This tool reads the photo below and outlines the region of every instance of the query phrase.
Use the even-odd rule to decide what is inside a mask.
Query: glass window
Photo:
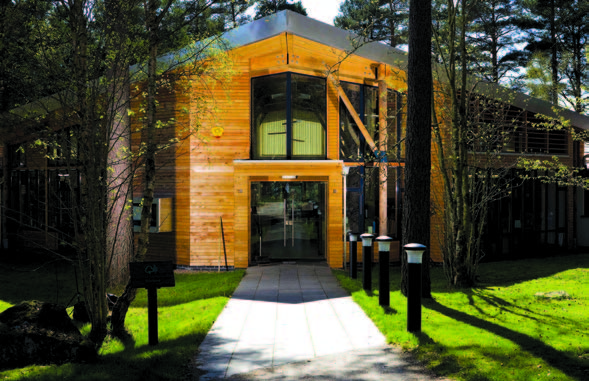
[[[326,155],[326,94],[325,81],[318,78],[292,74],[292,156],[298,158],[324,158]]]
[[[254,79],[252,84],[253,92],[253,137],[252,141],[253,155],[254,159],[286,159],[287,155],[286,149],[287,127],[287,87],[286,74],[272,76]]]
[[[378,106],[378,88],[356,84],[348,83],[341,83],[341,86],[371,137],[378,144],[379,113]],[[340,100],[340,159],[347,162],[372,161],[375,157],[371,154],[371,150],[365,139],[344,103]]]
[[[349,162],[361,161],[362,156],[361,147],[361,135],[358,129],[357,125],[344,104],[340,100],[340,159]],[[342,83],[342,88],[355,110],[361,110],[362,86],[357,84]]]
[[[252,79],[252,118],[253,122],[252,135],[252,158],[265,160],[278,159],[324,159],[326,155],[326,86],[325,79],[288,73]]]

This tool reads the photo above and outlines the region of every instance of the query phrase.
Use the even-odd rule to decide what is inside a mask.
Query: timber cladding
[[[287,33],[282,33],[273,37],[231,50],[231,79],[227,82],[207,82],[194,78],[190,90],[161,92],[158,101],[162,104],[161,115],[163,119],[176,118],[178,132],[185,126],[197,128],[197,132],[186,137],[173,150],[158,157],[162,171],[156,187],[156,197],[174,197],[175,262],[179,265],[204,268],[223,265],[226,252],[228,265],[243,269],[251,264],[251,182],[284,181],[283,175],[297,176],[297,181],[321,182],[325,184],[327,245],[326,260],[331,267],[341,267],[343,248],[343,205],[342,162],[340,158],[339,114],[340,102],[337,85],[327,79],[327,103],[326,160],[300,161],[295,160],[265,161],[251,160],[251,143],[252,78],[288,72],[310,75],[325,78],[329,75],[338,80],[370,85],[376,85],[379,63],[354,55],[346,57],[343,51]],[[390,69],[385,71],[387,84],[395,89],[405,89],[404,72]],[[192,112],[182,113],[187,108]]]
[[[182,265],[215,267],[227,252],[228,265],[243,268],[249,266],[250,250],[250,194],[252,181],[284,181],[281,176],[287,173],[297,176],[297,181],[325,182],[327,206],[327,261],[331,266],[340,267],[343,248],[342,238],[342,162],[337,160],[339,156],[339,98],[333,84],[328,84],[327,117],[327,161],[250,161],[251,133],[251,81],[253,77],[279,73],[288,71],[324,77],[327,69],[327,65],[336,63],[342,52],[330,52],[325,55],[325,46],[283,33],[277,36],[230,51],[234,74],[229,84],[217,84],[206,89],[209,93],[207,99],[215,116],[202,121],[198,134],[191,138],[182,165],[176,168],[176,189],[177,263]],[[369,60],[358,58],[343,66],[345,79],[358,81],[363,76],[354,74],[359,66],[369,74],[370,70]],[[222,127],[222,136],[215,137],[211,131],[216,127]],[[291,57],[296,54],[297,60],[286,61],[287,54]],[[203,91],[196,84],[193,91]],[[221,217],[223,221],[223,236],[221,232]]]
[[[339,95],[335,84],[327,80],[327,103],[326,160],[304,161],[251,161],[251,78],[287,72],[310,75],[326,78],[330,74],[338,80],[372,85],[376,84],[378,63],[358,56],[346,56],[344,52],[288,33],[282,33],[273,37],[231,50],[232,76],[229,83],[205,83],[196,79],[192,86],[192,94],[177,94],[162,95],[160,102],[179,102],[176,106],[164,107],[165,112],[177,118],[183,124],[198,125],[198,133],[190,136],[177,148],[174,166],[168,167],[170,181],[158,185],[160,190],[175,197],[176,264],[199,267],[217,267],[226,253],[229,267],[244,268],[250,264],[251,210],[251,182],[284,181],[281,176],[287,174],[297,176],[297,180],[325,183],[327,208],[326,225],[327,243],[326,260],[331,267],[341,267],[343,248],[343,204],[342,163],[340,159],[339,112]],[[390,70],[387,82],[404,88],[403,73]],[[190,103],[190,115],[183,115],[178,110]],[[204,110],[211,116],[192,121]],[[166,186],[172,183],[176,186],[172,192]]]

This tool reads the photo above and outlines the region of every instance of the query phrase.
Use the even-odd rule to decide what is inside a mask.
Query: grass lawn
[[[391,343],[410,351],[439,375],[459,380],[589,380],[589,254],[482,264],[480,268],[480,284],[476,288],[456,290],[448,287],[441,267],[431,270],[433,300],[422,300],[422,332],[414,335],[407,332],[406,298],[400,293],[400,268],[391,268],[391,309],[383,309],[378,304],[378,268],[373,274],[373,292],[371,296],[362,289],[360,272],[357,280],[351,280],[343,271],[336,271],[336,275],[344,287],[352,293],[353,298],[371,318]],[[566,299],[549,300],[536,297],[535,293],[565,290],[571,297]]]
[[[243,276],[243,271],[224,273],[200,273],[183,271],[175,274],[176,284],[175,288],[163,288],[158,290],[158,308],[159,346],[148,346],[147,307],[147,290],[140,290],[127,315],[126,325],[133,338],[133,342],[124,344],[117,339],[107,338],[101,350],[101,355],[98,363],[36,366],[0,371],[0,380],[122,380],[126,381],[141,380],[175,380],[188,378],[192,371],[189,364],[197,349]],[[76,295],[76,286],[71,267],[61,262],[50,263],[43,266],[25,263],[0,263],[0,312],[21,301],[33,299],[66,304]],[[81,327],[82,332],[89,332],[89,325]]]

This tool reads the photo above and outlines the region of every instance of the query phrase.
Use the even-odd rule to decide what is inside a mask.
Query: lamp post
[[[390,304],[390,291],[389,268],[389,260],[390,244],[393,238],[386,236],[380,236],[375,239],[378,243],[379,251],[379,305],[388,307]]]
[[[357,279],[357,247],[356,243],[358,239],[358,233],[354,232],[348,232],[348,234],[350,245],[350,277],[353,279]]]
[[[407,320],[407,331],[412,332],[421,332],[421,295],[422,273],[422,256],[426,248],[424,245],[416,243],[412,243],[404,246],[407,253],[408,271]]]
[[[364,290],[368,291],[372,291],[372,242],[374,235],[370,233],[365,233],[361,235],[362,240],[363,252],[363,286]]]
[[[343,223],[344,221],[343,230],[343,238],[344,246],[343,264],[344,272],[346,268],[347,252],[346,242],[347,228],[347,177],[349,173],[351,167],[343,165],[342,169],[343,183]]]

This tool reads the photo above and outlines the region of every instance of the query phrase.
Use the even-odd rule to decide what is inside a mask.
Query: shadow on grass
[[[495,287],[500,286],[505,287],[526,281],[550,276],[565,271],[578,268],[589,268],[589,254],[576,254],[563,256],[528,259],[513,261],[491,262],[481,264],[479,268],[479,282],[480,286]]]
[[[384,313],[388,315],[394,315],[398,313],[398,311],[393,308],[389,306],[381,306],[381,309],[382,307]]]
[[[132,380],[153,381],[160,380],[197,379],[196,370],[188,366],[196,351],[199,344],[203,341],[206,334],[190,334],[171,340],[160,342],[157,346],[143,345],[137,348],[127,347],[122,351],[116,353],[103,355],[95,362],[90,364],[80,363],[69,363],[61,366],[20,368],[19,373],[22,377],[13,379],[44,381],[71,380]]]
[[[427,348],[428,352],[435,353],[439,353],[441,358],[434,362],[437,363],[429,368],[437,375],[454,374],[458,374],[463,370],[456,357],[457,356],[445,354],[444,353],[443,347],[438,344],[424,332],[417,332],[412,334],[418,339],[420,347],[424,347]],[[488,378],[477,378],[477,380],[485,380]]]
[[[473,316],[463,312],[455,310],[443,305],[432,299],[422,301],[424,306],[448,317],[461,322],[487,331],[511,341],[520,346],[521,349],[526,351],[534,356],[542,359],[553,367],[559,370],[573,379],[586,379],[587,375],[587,368],[583,362],[566,353],[559,351],[539,340],[531,337],[527,335]]]

